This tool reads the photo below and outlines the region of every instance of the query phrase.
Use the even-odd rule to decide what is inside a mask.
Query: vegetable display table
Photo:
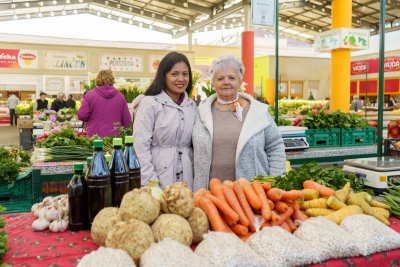
[[[341,162],[346,159],[358,158],[377,157],[377,145],[370,145],[368,146],[339,147],[316,148],[312,148],[304,150],[305,151],[286,152],[286,158],[290,161],[292,165],[298,165],[314,161],[321,163],[336,163]]]
[[[93,242],[88,231],[72,232],[68,230],[62,233],[53,233],[48,231],[40,232],[32,232],[31,227],[34,217],[32,213],[20,213],[18,214],[11,214],[5,215],[7,224],[5,230],[8,234],[8,242],[10,249],[7,253],[3,261],[11,264],[15,267],[20,266],[30,267],[28,266],[40,267],[44,266],[61,267],[76,266],[80,258],[98,248]],[[392,266],[400,266],[400,249],[396,249],[381,253],[377,253],[366,257],[356,257],[341,259],[330,260],[324,263],[312,265],[315,267],[324,266],[333,267],[356,266],[375,266],[379,267]],[[396,218],[390,218],[391,223],[390,227],[400,233],[400,220]]]

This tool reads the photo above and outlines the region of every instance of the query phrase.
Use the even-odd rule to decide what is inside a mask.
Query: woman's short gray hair
[[[63,92],[58,92],[57,97],[60,98],[62,97],[63,99],[65,97],[65,93]]]
[[[220,71],[220,70],[228,67],[234,69],[237,73],[241,81],[242,79],[243,81],[244,70],[245,70],[244,66],[241,61],[236,58],[232,56],[222,56],[217,59],[213,61],[210,72],[210,77],[211,81],[213,80],[216,72]]]

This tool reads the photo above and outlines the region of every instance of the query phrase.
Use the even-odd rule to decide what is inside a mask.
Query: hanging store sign
[[[46,69],[69,70],[88,70],[88,54],[84,52],[56,52],[50,51],[46,53],[45,66]]]
[[[252,24],[254,25],[258,25],[270,27],[274,27],[275,23],[275,12],[276,4],[275,6],[276,1],[274,0],[252,0],[251,2],[252,18]]]
[[[362,29],[342,28],[335,29],[324,32],[317,35],[314,42],[315,50],[319,52],[329,52],[334,49],[342,48],[356,50],[361,50],[369,48],[369,38],[370,34],[369,30]]]
[[[38,61],[37,50],[14,49],[0,49],[0,68],[10,68],[33,69],[37,69],[38,67]]]
[[[377,58],[373,59],[369,59],[351,62],[351,75],[358,75],[367,73],[367,69],[369,74],[370,73],[378,73],[379,71],[379,60],[380,59]],[[384,62],[384,72],[393,72],[400,71],[400,56],[388,56],[390,57],[385,57]]]
[[[113,71],[120,71],[139,72],[143,72],[143,57],[139,55],[119,55],[109,54],[105,54],[101,56],[101,69],[110,69]]]

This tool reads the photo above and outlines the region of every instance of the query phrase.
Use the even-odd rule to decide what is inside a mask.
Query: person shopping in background
[[[35,101],[33,108],[34,111],[47,110],[49,107],[48,100],[46,98],[47,94],[45,92],[41,92],[40,94],[40,98]]]
[[[19,99],[16,95],[15,93],[11,93],[7,101],[8,109],[9,107],[10,121],[10,126],[17,125],[17,116],[15,112],[15,109],[16,107],[19,103]]]
[[[131,118],[125,98],[113,85],[116,82],[112,71],[108,69],[99,71],[96,78],[96,88],[88,92],[83,96],[81,106],[77,113],[79,119],[85,123],[85,127],[89,136],[98,135],[102,137],[113,135],[118,136],[119,134],[118,127],[129,127],[131,123]]]
[[[186,182],[191,190],[193,182],[193,166],[192,161],[193,155],[191,138],[195,115],[196,105],[194,101],[188,97],[192,89],[192,71],[188,60],[185,55],[175,52],[170,52],[161,61],[154,80],[144,94],[145,96],[135,101],[136,106],[133,133],[135,140],[134,145],[141,167],[141,171],[142,185],[147,185],[150,179],[155,179],[159,181],[160,187],[164,187],[175,182],[182,181]]]
[[[70,108],[75,110],[76,108],[76,101],[74,100],[73,95],[69,95],[68,100],[66,102],[66,108]]]
[[[284,143],[277,126],[268,112],[268,105],[261,103],[248,94],[238,92],[243,79],[244,67],[240,61],[233,57],[221,57],[212,63],[210,74],[211,83],[217,94],[212,95],[200,103],[196,117],[193,133],[194,161],[194,192],[201,188],[208,188],[210,178],[218,177],[221,181],[228,180],[235,180],[241,177],[250,179],[258,175],[281,175],[285,173],[286,159]]]
[[[353,97],[353,102],[351,103],[350,110],[358,112],[356,111],[358,111],[362,109],[362,102],[360,101],[359,96],[355,95]]]
[[[66,106],[66,102],[64,101],[65,97],[65,94],[63,92],[59,92],[57,95],[57,97],[53,102],[51,106],[51,110],[53,110],[57,112],[61,109],[65,108]]]

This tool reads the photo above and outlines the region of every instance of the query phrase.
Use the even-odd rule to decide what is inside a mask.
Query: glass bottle
[[[94,218],[101,209],[111,206],[111,199],[112,195],[111,190],[111,183],[110,172],[108,167],[106,161],[103,151],[103,140],[93,140],[94,151],[93,156],[89,171],[87,176],[88,192],[88,206],[89,222],[92,223]]]
[[[122,199],[125,193],[129,192],[129,178],[128,167],[125,159],[123,154],[122,143],[122,138],[113,138],[113,149],[110,162],[109,167],[111,175],[112,199],[112,207],[119,207]]]
[[[129,190],[132,190],[136,188],[140,188],[141,186],[141,173],[139,161],[137,157],[136,153],[133,147],[133,136],[126,136],[125,139],[125,146],[124,155],[126,159],[129,171]]]
[[[88,209],[87,198],[87,184],[83,174],[83,163],[75,163],[73,167],[74,169],[74,174],[67,187],[69,206],[69,219],[68,223],[69,227],[72,231],[77,231],[86,229],[88,225],[88,214],[87,207]]]

